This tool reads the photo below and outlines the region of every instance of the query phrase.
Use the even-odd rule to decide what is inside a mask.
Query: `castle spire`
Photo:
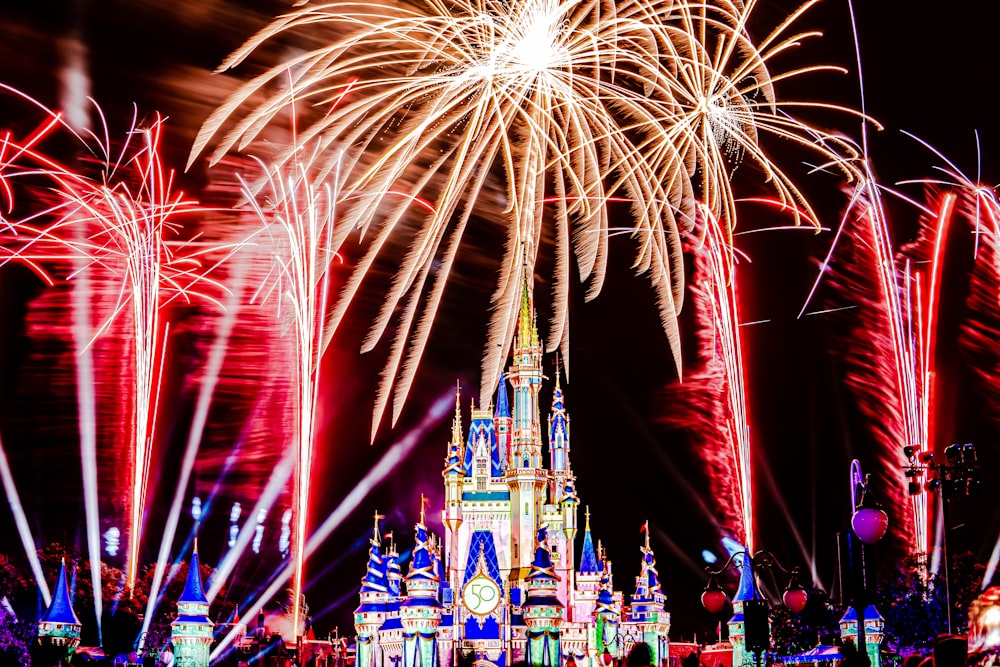
[[[591,532],[590,525],[590,517],[589,506],[585,511],[585,530],[579,572],[582,575],[595,575],[599,574],[600,570]]]
[[[460,382],[456,380],[455,403],[455,410],[452,427],[452,443],[460,447],[462,439],[461,412],[461,408],[460,404],[461,400],[461,393]]]
[[[209,618],[209,604],[203,588],[197,542],[195,541],[184,589],[177,601],[177,614],[171,625],[171,638],[174,645],[176,664],[194,667],[208,667],[214,624]]]
[[[67,581],[65,557],[61,561],[59,574],[56,583],[55,590],[51,598],[50,604],[39,623],[81,625],[74,611]]]

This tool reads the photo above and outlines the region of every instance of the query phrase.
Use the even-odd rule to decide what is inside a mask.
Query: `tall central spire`
[[[536,469],[541,467],[541,435],[539,421],[538,394],[542,379],[542,349],[537,331],[536,319],[528,276],[526,268],[522,285],[522,296],[517,335],[515,339],[513,361],[509,371],[509,379],[514,391],[511,468],[525,468]]]

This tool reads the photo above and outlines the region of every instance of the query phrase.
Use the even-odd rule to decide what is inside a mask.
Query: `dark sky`
[[[593,527],[616,563],[617,586],[629,593],[638,567],[639,526],[648,518],[675,627],[686,636],[715,626],[699,607],[701,550],[717,548],[711,527],[692,520],[691,455],[680,437],[656,429],[656,393],[674,374],[646,279],[629,276],[628,246],[613,246],[612,269],[602,297],[587,305],[575,294],[571,323],[572,356],[566,403],[573,420],[573,462],[582,501],[591,506]],[[740,273],[745,321],[770,320],[745,330],[752,437],[808,550],[815,553],[820,581],[829,591],[835,579],[834,533],[847,525],[848,460],[869,455],[872,445],[841,382],[822,319],[795,320],[829,236],[795,233],[740,236],[739,245],[753,259]],[[59,39],[76,29],[88,47],[92,93],[120,128],[136,102],[142,114],[157,110],[169,117],[167,159],[180,170],[197,127],[234,84],[229,78],[208,74],[227,54],[287,4],[217,0],[179,3],[79,0],[75,3],[8,2],[4,5],[0,33],[0,80],[58,106]],[[927,177],[938,160],[901,131],[917,134],[973,175],[976,169],[975,129],[981,134],[984,182],[996,182],[1000,133],[996,122],[994,29],[999,11],[992,2],[959,0],[947,4],[898,0],[859,0],[855,3],[866,86],[867,111],[887,127],[871,136],[873,164],[884,182]],[[352,311],[357,322],[335,340],[326,364],[330,379],[323,416],[323,450],[314,478],[317,516],[326,514],[397,437],[419,422],[425,409],[460,379],[464,388],[477,386],[490,274],[472,256],[459,270],[413,395],[395,434],[384,427],[376,444],[368,447],[369,415],[380,351],[359,360],[354,353],[363,333],[366,304]],[[375,508],[390,515],[388,525],[408,537],[421,491],[436,497],[449,429],[445,418],[420,445],[417,455],[372,494],[309,567],[316,577],[307,592],[313,609],[324,609],[344,594],[347,599],[318,618],[320,628],[347,624],[364,563],[362,538]],[[4,439],[26,498],[26,507],[41,541],[71,540],[77,526],[58,524],[55,505],[76,498],[79,486],[71,457],[52,473],[56,499],[33,496],[52,468],[31,454],[32,440],[23,427]],[[844,64],[851,76],[828,75],[790,91],[799,97],[820,97],[858,106],[856,71],[846,0],[827,0],[802,23],[822,27],[827,37],[802,49],[809,60]],[[989,422],[955,354],[945,355],[955,366],[953,440],[977,442],[989,467],[997,464],[996,424]],[[5,269],[0,285],[10,324],[4,331],[2,397],[12,405],[25,382],[18,363],[26,343],[15,324],[24,302],[21,279]],[[788,564],[804,564],[773,494],[762,475],[758,476],[758,541]],[[1000,528],[992,512],[979,512],[955,535],[985,559]],[[802,176],[832,226],[844,201],[830,178]],[[0,551],[17,554],[20,549],[6,513],[0,520]],[[913,233],[914,213],[899,209],[898,239]],[[0,98],[0,118],[16,125],[19,108]],[[764,15],[777,15],[793,3],[763,2]],[[181,181],[197,191],[205,175],[198,170]],[[225,510],[209,525],[225,531]],[[856,124],[842,129],[856,135]]]

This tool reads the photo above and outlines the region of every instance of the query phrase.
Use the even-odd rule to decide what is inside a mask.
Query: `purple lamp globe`
[[[881,508],[870,508],[862,507],[855,512],[852,518],[852,527],[855,533],[862,542],[866,544],[873,544],[878,542],[886,533],[888,526],[888,516]]]

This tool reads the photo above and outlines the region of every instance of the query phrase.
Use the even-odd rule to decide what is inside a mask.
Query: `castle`
[[[524,289],[511,362],[507,375],[501,375],[494,408],[474,409],[464,442],[458,398],[444,469],[443,544],[428,533],[421,508],[409,570],[404,579],[395,547],[389,544],[384,552],[377,517],[355,617],[358,667],[449,667],[474,661],[477,667],[505,667],[519,663],[556,667],[565,663],[595,667],[625,658],[637,643],[647,644],[652,666],[667,662],[669,621],[647,531],[641,550],[641,570],[628,606],[622,593],[613,589],[612,565],[599,545],[595,548],[587,511],[579,560],[575,559],[579,501],[570,460],[570,423],[558,372],[547,426],[548,468],[543,464],[543,439],[538,396],[543,381],[542,350],[529,291]]]

